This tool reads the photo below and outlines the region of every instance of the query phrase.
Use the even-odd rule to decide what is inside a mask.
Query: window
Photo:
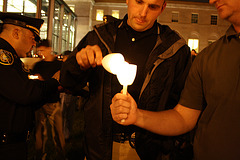
[[[198,14],[194,13],[192,13],[191,22],[192,23],[196,23],[197,25],[198,21]]]
[[[178,22],[178,18],[179,14],[178,12],[172,12],[172,22]]]
[[[54,51],[56,52],[58,51],[59,43],[59,38],[60,38],[59,36],[60,32],[59,34],[60,30],[60,15],[61,11],[60,9],[60,5],[56,0],[55,2],[54,13],[53,26],[52,41],[52,46]]]
[[[119,19],[119,10],[112,10],[112,16],[118,19]]]
[[[96,16],[96,20],[99,21],[103,21],[104,11],[104,10],[97,9]]]
[[[32,17],[36,17],[37,7],[36,8],[37,0],[16,0],[18,1],[14,0],[8,0],[7,5],[7,12],[23,13],[24,15]]]
[[[41,28],[40,29],[40,37],[43,39],[47,39],[47,35],[48,23],[48,17],[49,1],[47,0],[42,0],[42,6],[41,15],[41,19],[45,20],[44,21],[44,22]]]
[[[75,36],[74,38],[75,34],[74,36],[75,30],[75,19],[72,15],[71,19],[70,32],[69,46],[69,50],[73,50],[74,46],[74,40]]]
[[[197,54],[199,51],[198,52],[199,48],[199,39],[188,39],[188,45],[192,51],[192,49],[196,50]]]
[[[66,10],[64,10],[63,22],[62,29],[62,46],[61,50],[63,51],[68,50],[67,48],[68,34],[68,28],[69,30],[68,26],[69,16],[69,12],[68,14]]]
[[[36,17],[37,7],[37,0],[24,0],[24,15],[31,16],[32,17]]]
[[[69,8],[74,12],[75,12],[75,5],[69,4],[68,3]]]
[[[217,25],[217,15],[211,15],[211,25]]]
[[[0,10],[2,13],[3,9],[3,0],[0,0]]]
[[[23,9],[23,0],[19,0],[14,2],[13,0],[8,0],[7,7],[7,12],[13,12],[22,13]]]

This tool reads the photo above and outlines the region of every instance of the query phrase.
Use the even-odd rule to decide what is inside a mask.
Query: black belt
[[[25,133],[16,133],[12,134],[12,133],[7,134],[9,133],[4,133],[0,134],[0,144],[11,144],[23,142],[28,142],[30,137],[30,133],[29,131]]]
[[[125,143],[124,142],[129,140],[129,135],[128,135],[125,133],[113,133],[113,141],[121,143]]]
[[[135,133],[133,133],[130,135],[131,134],[121,133],[113,133],[113,141],[120,143],[124,143],[125,141],[129,141],[130,146],[133,148],[135,148]]]

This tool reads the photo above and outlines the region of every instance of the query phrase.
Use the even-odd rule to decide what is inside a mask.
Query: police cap
[[[44,21],[44,20],[36,18],[33,18],[29,17],[14,13],[2,12],[0,12],[0,20],[4,21],[3,22],[3,24],[10,24],[15,25],[28,29],[34,33],[36,42],[39,42],[40,38],[40,29]]]

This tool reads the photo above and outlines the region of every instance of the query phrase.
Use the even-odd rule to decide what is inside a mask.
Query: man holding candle
[[[112,142],[113,144],[113,152],[118,144],[124,144],[129,148],[128,140],[134,130],[136,133],[136,147],[139,157],[136,155],[134,150],[129,150],[134,156],[129,158],[127,154],[126,159],[160,159],[175,154],[174,150],[178,147],[181,147],[186,137],[164,137],[139,128],[129,127],[122,126],[112,121],[110,110],[111,98],[117,93],[121,91],[122,87],[119,83],[116,76],[105,71],[101,65],[102,57],[110,53],[121,53],[129,64],[137,64],[137,74],[134,83],[128,87],[128,91],[138,103],[140,108],[145,110],[158,111],[168,109],[175,106],[177,103],[191,64],[191,57],[189,48],[181,37],[167,26],[161,25],[156,21],[158,17],[166,7],[166,1],[162,0],[126,0],[128,7],[128,14],[121,20],[114,20],[103,25],[95,26],[93,31],[89,32],[81,41],[63,65],[60,81],[64,87],[72,91],[73,93],[78,91],[88,84],[90,93],[89,100],[84,109],[85,119],[85,151],[87,159],[104,159],[106,160],[115,159],[116,154],[112,153]]]
[[[240,120],[239,116],[240,112],[240,56],[239,52],[240,48],[240,0],[209,0],[209,4],[214,4],[218,11],[219,16],[232,24],[227,31],[225,35],[198,54],[194,61],[190,71],[183,91],[179,103],[174,108],[167,111],[159,112],[151,112],[138,109],[135,102],[130,95],[126,96],[121,94],[116,95],[113,99],[113,103],[111,106],[113,119],[119,123],[126,125],[132,124],[158,134],[168,136],[176,136],[189,131],[196,126],[196,133],[194,139],[194,160],[238,160],[240,156],[239,148],[240,144]],[[125,119],[125,123],[121,123],[121,119]]]

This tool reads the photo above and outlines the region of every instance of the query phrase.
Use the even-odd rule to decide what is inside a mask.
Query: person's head
[[[135,30],[139,32],[145,31],[151,28],[159,15],[162,13],[166,6],[166,1],[164,0],[126,0],[126,4],[128,5],[128,18],[127,22],[129,26],[130,26]]]
[[[41,19],[33,18],[13,13],[6,13],[0,12],[0,20],[2,20],[0,36],[1,37],[10,43],[17,53],[19,57],[26,57],[26,54],[32,50],[32,47],[36,45],[36,41],[40,40],[39,31],[40,33],[40,28],[44,21]]]
[[[211,4],[214,4],[217,10],[220,17],[221,18],[226,20],[233,24],[238,23],[239,26],[240,24],[239,25],[240,21],[239,19],[240,15],[240,0],[209,0],[210,5]]]
[[[191,54],[192,56],[196,56],[197,54],[196,50],[194,49],[192,49]]]
[[[47,58],[54,56],[52,55],[52,51],[51,42],[49,40],[45,39],[41,40],[40,40],[38,44],[37,42],[36,49],[37,47],[37,52],[40,56],[49,59]]]

